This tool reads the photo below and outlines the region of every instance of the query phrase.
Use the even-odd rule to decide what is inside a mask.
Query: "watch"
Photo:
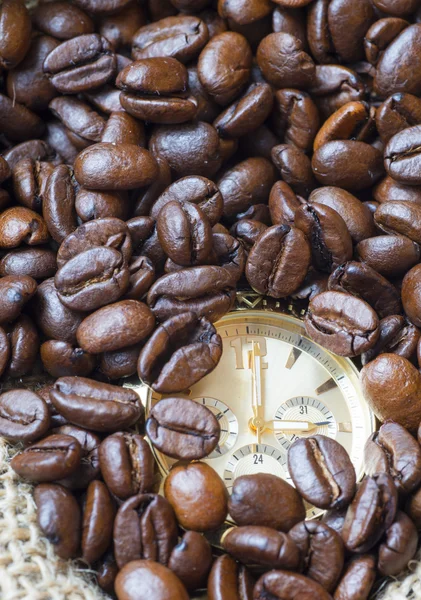
[[[306,309],[292,302],[278,301],[247,290],[237,292],[236,307],[214,324],[223,341],[222,358],[215,369],[183,394],[209,408],[219,421],[221,432],[219,443],[213,452],[203,460],[217,471],[230,492],[237,476],[262,472],[274,474],[292,483],[287,466],[288,449],[298,437],[320,434],[336,439],[349,453],[359,479],[363,474],[363,456],[366,439],[376,430],[376,420],[364,399],[360,385],[358,368],[352,360],[334,355],[311,340],[306,333],[302,319]],[[163,397],[146,386],[134,385],[144,401],[147,417],[151,407]],[[152,447],[161,475],[165,478],[175,461]],[[307,503],[307,518],[315,518],[324,512]]]

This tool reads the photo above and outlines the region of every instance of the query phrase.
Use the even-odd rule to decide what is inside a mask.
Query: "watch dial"
[[[206,460],[222,477],[230,491],[236,476],[259,472],[273,473],[292,483],[287,470],[287,451],[298,437],[321,434],[334,438],[346,448],[356,469],[357,477],[361,475],[364,443],[375,427],[374,419],[363,398],[358,381],[358,372],[350,361],[331,354],[306,337],[301,321],[288,316],[260,311],[230,313],[215,325],[223,341],[223,355],[216,369],[189,390],[189,397],[207,406],[216,416],[221,426],[221,437],[216,449]],[[165,471],[170,466],[171,460],[158,454],[158,460]],[[316,516],[320,511],[309,506],[308,517]]]

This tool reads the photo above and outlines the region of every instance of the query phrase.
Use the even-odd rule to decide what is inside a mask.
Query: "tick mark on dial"
[[[338,387],[336,382],[334,379],[330,378],[329,379],[319,386],[315,391],[317,395],[319,395],[327,392],[335,388],[336,387]]]
[[[302,353],[302,351],[295,347],[293,347],[288,357],[287,361],[285,365],[285,368],[290,370],[294,365]]]
[[[338,432],[342,432],[351,433],[352,431],[352,423],[350,422],[342,422],[338,423]]]

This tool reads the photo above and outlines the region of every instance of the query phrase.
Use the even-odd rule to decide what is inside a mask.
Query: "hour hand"
[[[319,427],[325,425],[329,425],[329,421],[318,422],[314,423],[309,421],[279,420],[274,420],[265,423],[265,427],[273,431],[294,432],[310,432],[315,430]]]

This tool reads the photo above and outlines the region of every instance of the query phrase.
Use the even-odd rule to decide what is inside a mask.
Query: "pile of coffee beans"
[[[9,389],[0,396],[0,436],[25,445],[11,463],[18,474],[34,482],[39,524],[62,558],[80,557],[98,572],[98,584],[111,593],[114,588],[119,600],[182,599],[208,582],[210,600],[325,598],[360,600],[367,598],[376,575],[396,575],[414,554],[421,520],[421,454],[414,436],[421,420],[421,8],[418,0],[41,0],[29,12],[22,0],[2,0],[0,8],[0,376]],[[304,308],[307,334],[330,351],[361,361],[364,396],[384,425],[367,444],[367,476],[357,489],[350,460],[335,442],[318,436],[294,443],[288,459],[297,490],[271,475],[237,478],[230,500],[218,475],[201,460],[216,448],[220,425],[207,409],[179,396],[217,366],[223,346],[213,324],[234,306],[237,291],[245,288]],[[165,482],[165,497],[157,495],[153,456],[143,436],[144,411],[136,392],[116,384],[134,374],[164,397],[145,423],[149,440],[162,452],[181,461]],[[220,527],[229,512],[238,526],[224,536],[225,553],[212,564],[212,550],[202,533]],[[323,522],[304,521],[304,499],[327,512]],[[246,565],[263,573],[256,585]],[[32,392],[23,383],[47,380]]]

